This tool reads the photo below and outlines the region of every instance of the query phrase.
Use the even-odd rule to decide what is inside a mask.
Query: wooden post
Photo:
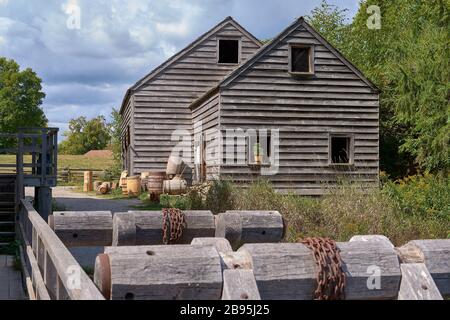
[[[100,246],[110,246],[112,242],[112,222],[113,218],[111,212],[107,211],[99,211],[95,212],[56,212],[48,218],[49,225],[60,239],[67,247]]]
[[[51,215],[52,211],[52,189],[49,187],[44,187],[40,186],[42,187],[37,187],[35,188],[36,202],[36,209],[41,216],[45,221],[48,221],[48,217]]]
[[[398,298],[400,300],[443,300],[443,299],[431,275],[423,263],[416,264],[414,263],[409,264],[401,264],[402,278]]]
[[[91,171],[85,171],[84,174],[84,180],[83,191],[86,192],[92,192],[93,190],[93,172]]]
[[[123,247],[109,247],[105,249],[105,254],[97,257],[95,266],[94,281],[106,298],[116,300],[219,300],[222,292],[222,269],[219,254],[213,246],[205,246],[175,245],[173,246],[145,246]]]
[[[225,238],[229,240],[234,250],[238,248],[244,243],[268,243],[279,242],[282,240],[284,233],[284,226],[282,217],[280,213],[276,211],[229,211],[218,215],[216,221],[216,229],[215,236]]]

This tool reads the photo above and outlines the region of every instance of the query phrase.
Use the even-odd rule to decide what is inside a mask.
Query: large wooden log
[[[402,264],[401,266],[402,278],[398,298],[398,300],[441,300],[443,299],[431,275],[423,263],[415,264],[417,263],[412,263],[408,264]]]
[[[134,211],[127,213],[116,213],[113,222],[113,244],[118,246],[127,245],[157,245],[163,243],[163,217],[161,211]],[[193,239],[199,237],[213,237],[215,232],[215,223],[213,214],[209,211],[184,211],[186,223],[186,227],[183,232],[182,236],[179,240],[178,244],[190,244]]]
[[[99,246],[107,246],[111,245],[112,237],[112,215],[109,211],[75,212],[65,211],[67,212],[54,212],[54,215],[49,216],[48,223],[64,244],[68,247]]]
[[[228,212],[219,214],[216,219],[216,229],[215,236],[228,239],[235,250],[245,243],[267,243],[280,242],[284,235],[284,226],[282,217],[280,213],[276,211],[226,211]]]
[[[414,240],[399,248],[397,248],[398,253],[403,263],[424,263],[434,280],[442,296],[450,296],[450,239],[446,239],[444,240]]]
[[[214,246],[188,245],[175,245],[171,246],[146,246],[124,247],[109,247],[105,249],[105,254],[98,256],[96,261],[94,281],[107,299],[118,300],[124,299],[149,300],[217,300],[221,298],[222,288],[222,269],[219,255]]]
[[[251,264],[262,300],[269,300],[285,299],[290,300],[307,300],[312,299],[314,291],[317,285],[316,280],[316,266],[313,256],[312,251],[302,244],[288,243],[279,244],[246,244],[241,247],[238,252],[244,252],[251,256]],[[343,268],[347,278],[347,284],[345,290],[346,299],[352,300],[357,299],[393,299],[397,297],[401,276],[399,262],[395,250],[379,243],[355,241],[346,243],[338,243],[337,245],[340,250],[344,264]]]

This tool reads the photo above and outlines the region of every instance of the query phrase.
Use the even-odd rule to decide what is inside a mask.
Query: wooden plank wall
[[[235,65],[217,65],[217,37],[240,37],[242,42],[242,62],[259,49],[259,45],[243,34],[232,23],[228,22],[214,34],[191,50],[190,52],[173,64],[134,93],[134,111],[133,115],[134,127],[134,142],[133,173],[137,174],[144,171],[155,170],[165,170],[172,149],[178,142],[172,140],[172,134],[174,130],[184,130],[189,133],[189,140],[192,133],[192,115],[189,107],[190,103],[214,86],[231,71],[237,66]]]
[[[213,179],[218,177],[220,165],[219,140],[219,94],[216,94],[204,102],[192,111],[192,123],[194,130],[192,145],[194,148],[194,141],[198,140],[198,136],[201,132],[206,142],[206,179]]]
[[[134,124],[134,120],[132,115],[134,111],[133,102],[133,96],[128,101],[128,102],[122,114],[122,121],[121,132],[122,142],[126,141],[128,126],[130,127],[130,134],[133,130]],[[123,167],[131,172],[132,172],[131,166],[133,157],[133,153],[130,147],[126,153],[122,152],[122,159]],[[133,136],[131,133],[130,141],[132,146]]]
[[[222,134],[227,129],[237,128],[250,129],[266,128],[280,129],[280,166],[278,175],[268,177],[280,191],[296,191],[301,194],[312,195],[322,194],[322,182],[334,182],[337,176],[342,174],[350,180],[374,182],[378,180],[379,160],[379,104],[378,95],[308,31],[302,27],[298,27],[295,31],[264,55],[248,70],[227,87],[221,89],[220,102],[221,116],[220,120]],[[315,76],[311,78],[293,78],[288,72],[288,41],[315,45]],[[330,167],[328,163],[330,133],[345,133],[354,135],[354,166],[343,171]],[[231,177],[235,180],[247,182],[255,177],[253,170],[247,166],[221,165],[220,175],[224,177]]]

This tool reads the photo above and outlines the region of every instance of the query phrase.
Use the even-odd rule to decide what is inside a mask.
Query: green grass
[[[58,169],[60,170],[66,168],[80,169],[101,170],[107,169],[114,165],[114,160],[111,158],[101,158],[87,157],[83,155],[58,155]],[[0,163],[5,164],[16,164],[16,155],[0,155]],[[24,163],[31,163],[31,156],[25,156]]]

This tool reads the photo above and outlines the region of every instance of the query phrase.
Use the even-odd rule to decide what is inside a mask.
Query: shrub
[[[205,204],[205,208],[206,208],[216,214],[229,210],[233,209],[233,188],[230,182],[223,180],[215,180],[210,187],[206,196]]]

